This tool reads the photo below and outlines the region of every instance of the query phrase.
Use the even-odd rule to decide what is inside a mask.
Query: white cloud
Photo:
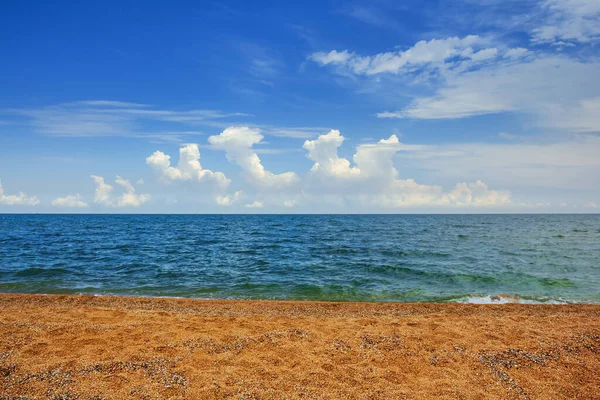
[[[308,139],[316,136],[320,133],[328,130],[328,128],[320,127],[279,127],[264,125],[259,126],[259,127],[265,135],[270,136],[297,138]]]
[[[481,179],[491,184],[512,187],[518,187],[523,191],[539,191],[544,188],[577,191],[600,187],[600,156],[600,137],[593,135],[575,135],[568,137],[549,138],[545,137],[517,137],[509,142],[493,143],[478,142],[462,143],[451,143],[440,145],[430,145],[422,152],[407,153],[403,157],[403,163],[408,167],[427,171],[430,177],[440,177],[449,179]]]
[[[229,113],[210,109],[174,110],[158,109],[153,106],[119,101],[92,100],[66,103],[38,108],[24,109],[6,109],[1,111],[10,114],[26,117],[29,125],[33,126],[37,133],[54,136],[65,137],[88,137],[111,136],[135,137],[152,139],[181,141],[183,136],[200,134],[197,130],[180,129],[179,125],[193,126],[202,125],[209,126],[222,124],[221,120],[249,116],[243,113]],[[166,132],[150,130],[144,125],[149,121],[174,124],[174,128]]]
[[[488,39],[475,34],[463,37],[451,37],[418,42],[408,49],[363,56],[349,50],[314,53],[308,58],[321,66],[329,66],[333,71],[345,76],[353,76],[352,85],[361,85],[361,92],[379,94],[378,99],[392,98],[398,99],[397,93],[407,92],[413,99],[397,109],[378,113],[379,118],[456,119],[480,115],[503,113],[519,113],[534,117],[534,123],[539,127],[570,132],[600,132],[600,124],[600,62],[588,52],[578,55],[557,51],[531,51],[523,47],[510,47],[491,35]],[[548,0],[543,7],[550,14],[548,26],[534,31],[534,40],[567,44],[571,41],[590,42],[600,38],[600,3],[596,0]],[[526,29],[536,20],[531,16]]]
[[[344,138],[338,130],[332,130],[328,133],[320,136],[314,140],[306,140],[303,147],[308,152],[307,157],[315,162],[310,171],[317,173],[322,173],[328,176],[340,177],[342,178],[355,177],[360,174],[360,169],[350,166],[350,162],[344,158],[340,158],[337,153],[337,149],[342,145]]]
[[[36,196],[28,196],[24,193],[20,191],[18,195],[9,195],[5,194],[1,180],[0,182],[0,205],[23,205],[32,206],[36,205],[40,203]]]
[[[519,48],[512,48],[507,51],[504,53],[504,57],[509,58],[516,59],[521,58],[530,52],[529,51],[529,50],[525,48],[517,47]]]
[[[225,150],[228,161],[237,163],[246,174],[250,181],[263,188],[279,189],[288,187],[298,182],[300,180],[294,172],[287,172],[279,174],[275,174],[265,169],[260,160],[256,152],[252,147],[262,141],[263,137],[258,129],[240,126],[241,127],[230,127],[226,129],[218,135],[208,137],[209,143],[216,149]]]
[[[333,50],[327,53],[321,52],[317,52],[310,55],[308,58],[318,63],[323,65],[336,64],[344,64],[350,60],[355,55],[345,50],[340,52]]]
[[[407,145],[400,142],[394,133],[387,139],[383,139],[374,144],[365,144],[359,145],[353,158],[355,166],[351,166],[350,161],[337,155],[337,151],[345,139],[338,130],[331,130],[328,134],[320,135],[317,139],[310,141],[305,141],[303,148],[308,152],[307,157],[315,162],[311,169],[312,173],[343,179],[387,179],[394,178],[397,174],[391,159],[394,154],[399,151],[416,151],[424,149],[424,146]]]
[[[372,2],[369,4],[358,5],[347,1],[339,11],[340,13],[357,20],[374,26],[375,27],[388,29],[399,32],[405,32],[402,25],[388,9],[381,9],[382,3],[378,2]],[[394,8],[393,3],[390,4]]]
[[[473,61],[478,62],[488,60],[497,57],[497,56],[499,52],[497,48],[488,48],[472,53],[470,51],[466,54],[469,54],[469,58]]]
[[[594,97],[580,100],[570,104],[564,104],[556,103],[547,105],[544,111],[545,121],[544,126],[578,133],[595,132],[600,132],[600,97]]]
[[[490,190],[486,184],[481,181],[477,181],[472,183],[457,183],[453,189],[448,192],[444,192],[441,186],[435,186],[418,184],[412,179],[398,180],[393,181],[391,186],[392,190],[381,194],[377,200],[382,206],[393,207],[420,207],[424,206],[435,207],[454,207],[458,208],[467,207],[490,207],[507,206],[511,204],[511,197],[509,192],[505,190],[500,191]]]
[[[354,165],[348,160],[338,155],[337,151],[344,141],[344,137],[336,129],[312,141],[306,141],[304,147],[308,152],[307,157],[315,162],[310,173],[319,179],[321,186],[306,188],[312,194],[323,194],[336,190],[338,195],[350,199],[357,199],[369,206],[392,207],[434,206],[441,207],[480,207],[505,206],[511,203],[510,194],[506,191],[490,190],[487,185],[479,180],[473,183],[459,183],[450,192],[445,192],[441,186],[436,186],[419,184],[412,179],[399,179],[399,173],[393,164],[393,157],[398,151],[419,153],[429,149],[429,146],[407,145],[400,142],[395,134],[387,139],[383,139],[376,143],[358,145],[353,157]]]
[[[597,0],[548,0],[543,3],[543,7],[546,12],[546,18],[542,25],[533,29],[532,36],[533,43],[548,43],[560,46],[572,43],[588,43],[600,40],[600,2]]]
[[[245,207],[250,208],[263,208],[264,205],[263,202],[259,201],[255,201],[251,203],[246,205]]]
[[[599,208],[598,204],[594,202],[589,202],[584,204],[584,208],[594,209]]]
[[[230,206],[238,202],[243,194],[243,190],[238,190],[240,191],[236,191],[233,195],[218,195],[216,198],[216,203],[221,206]]]
[[[498,56],[500,52],[497,48],[485,47],[488,41],[476,35],[470,35],[462,38],[452,37],[443,39],[421,40],[409,49],[382,53],[371,56],[360,56],[347,50],[341,51],[317,52],[310,55],[309,59],[321,65],[330,65],[340,67],[356,75],[373,75],[385,73],[398,74],[409,74],[414,72],[415,68],[456,68],[461,67],[463,63],[472,63],[483,62]]]
[[[75,195],[69,195],[65,197],[61,197],[57,198],[52,201],[52,205],[55,207],[76,208],[85,208],[89,206],[83,199],[81,195],[78,193]]]
[[[106,183],[103,177],[92,175],[91,176],[96,185],[95,195],[94,199],[95,203],[110,207],[138,207],[149,200],[151,196],[148,194],[136,194],[135,189],[129,181],[117,176],[115,182],[117,184],[123,188],[123,193],[118,196],[113,196],[113,186]]]
[[[211,181],[221,188],[226,188],[230,182],[223,173],[204,169],[200,163],[200,152],[197,144],[189,144],[179,149],[179,161],[177,167],[170,166],[170,156],[160,151],[156,151],[150,156],[146,158],[146,163],[151,166],[157,175],[163,180],[167,182],[176,181],[187,181],[189,180],[201,182],[206,181]]]
[[[458,206],[467,206],[471,205],[476,206],[493,206],[501,204],[507,204],[511,202],[510,197],[510,193],[507,191],[502,191],[490,190],[486,184],[479,180],[473,183],[459,183],[446,195],[449,202],[457,205]]]
[[[65,103],[65,105],[74,106],[99,106],[104,107],[127,108],[146,108],[151,107],[150,105],[137,103],[119,101],[101,100],[87,100],[85,101],[78,101],[69,103]]]
[[[585,63],[561,57],[544,57],[521,63],[510,63],[468,72],[449,78],[447,83],[437,90],[434,96],[416,98],[411,104],[397,112],[385,112],[377,115],[383,118],[450,119],[504,112],[523,112],[533,115],[540,126],[551,128],[561,128],[576,132],[591,132],[600,131],[600,102],[597,96],[600,91],[600,80],[589,78],[600,75],[600,63],[593,62]]]
[[[94,181],[96,185],[95,196],[94,201],[99,204],[108,205],[106,206],[112,205],[111,197],[111,193],[114,188],[110,185],[106,184],[104,178],[96,175],[91,175],[91,177]]]

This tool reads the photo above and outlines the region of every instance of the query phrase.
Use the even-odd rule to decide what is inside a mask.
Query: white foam
[[[545,304],[569,304],[569,302],[555,299],[545,298],[535,299],[525,298],[515,295],[499,294],[501,295],[484,295],[486,296],[478,295],[468,295],[455,300],[454,301],[459,303],[474,304]]]

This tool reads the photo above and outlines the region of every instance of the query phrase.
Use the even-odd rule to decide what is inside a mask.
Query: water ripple
[[[0,215],[0,292],[79,293],[216,298],[282,299],[364,301],[486,301],[500,294],[529,301],[557,301],[600,302],[600,215],[358,215],[260,215]]]

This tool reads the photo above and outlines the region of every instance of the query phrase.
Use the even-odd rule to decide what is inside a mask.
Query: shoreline
[[[514,304],[325,302],[265,300],[216,300],[99,295],[17,294],[0,294],[0,398],[27,396],[34,398],[129,398],[426,398],[444,397],[461,398],[595,398],[600,381],[600,304]]]
[[[492,305],[520,304],[527,305],[595,305],[600,306],[600,302],[572,300],[563,298],[541,297],[513,294],[497,294],[493,295],[473,294],[459,295],[448,297],[438,300],[417,301],[371,300],[326,300],[304,299],[285,299],[273,298],[269,299],[255,298],[226,298],[179,296],[172,296],[129,294],[102,293],[84,292],[52,293],[10,292],[4,292],[0,291],[0,296],[53,296],[98,297],[142,299],[170,299],[175,300],[220,301],[243,302],[288,302],[311,303],[370,304],[437,304]],[[465,302],[460,300],[465,298]]]

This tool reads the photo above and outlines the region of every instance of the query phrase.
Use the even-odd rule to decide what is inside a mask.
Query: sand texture
[[[227,399],[342,399],[427,399],[431,398],[486,399],[543,399],[600,398],[600,305],[493,305],[218,301],[110,297],[14,295],[0,295],[0,399],[50,398],[55,399]]]

